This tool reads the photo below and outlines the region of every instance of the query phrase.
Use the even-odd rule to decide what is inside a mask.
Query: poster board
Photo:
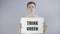
[[[43,33],[43,26],[44,18],[21,18],[21,22],[22,26],[21,33]]]

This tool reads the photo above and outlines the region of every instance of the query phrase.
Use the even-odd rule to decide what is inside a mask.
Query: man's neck
[[[33,14],[28,14],[28,17],[35,17],[35,15]]]

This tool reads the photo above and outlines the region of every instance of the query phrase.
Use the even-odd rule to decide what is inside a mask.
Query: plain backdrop
[[[48,26],[46,31],[45,34],[60,34],[60,0],[0,0],[0,34],[18,34],[18,27],[17,29],[18,25],[19,21],[20,23],[20,19],[22,16],[26,16],[27,14],[27,7],[26,6],[29,1],[31,1],[35,2],[37,6],[36,7],[36,13],[37,15],[45,18],[45,21],[47,25]]]

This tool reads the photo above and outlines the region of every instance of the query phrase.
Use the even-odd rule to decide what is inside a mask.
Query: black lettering
[[[27,25],[38,25],[38,21],[27,21]]]
[[[38,27],[27,27],[27,30],[30,31],[37,31],[38,29]]]

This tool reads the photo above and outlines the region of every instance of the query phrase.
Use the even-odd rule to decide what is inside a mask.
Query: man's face
[[[35,13],[35,7],[37,7],[33,4],[29,4],[27,8],[28,9],[28,13],[32,13],[30,14]]]

